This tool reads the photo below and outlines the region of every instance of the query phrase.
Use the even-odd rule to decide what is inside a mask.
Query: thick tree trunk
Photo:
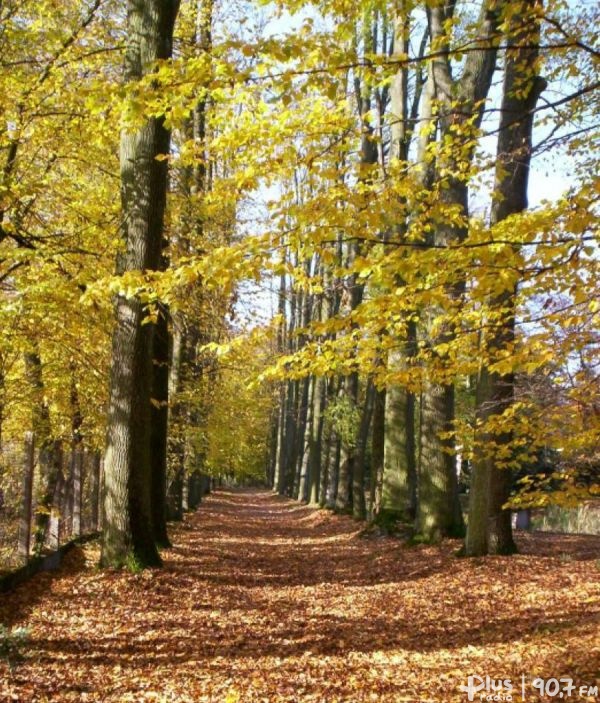
[[[499,5],[492,0],[483,0],[478,26],[479,47],[467,55],[462,73],[457,79],[452,77],[449,55],[442,52],[432,60],[431,76],[438,105],[440,140],[444,147],[439,156],[438,167],[451,174],[440,192],[440,200],[443,206],[458,212],[465,221],[453,222],[449,219],[436,223],[434,245],[441,247],[459,243],[467,236],[468,196],[468,182],[460,173],[459,162],[471,162],[474,151],[473,145],[457,150],[455,136],[458,127],[463,126],[465,140],[470,137],[469,129],[478,129],[482,118],[484,102],[489,90],[495,66],[498,41]],[[417,532],[427,540],[436,540],[446,536],[462,536],[463,522],[458,500],[456,471],[454,463],[454,443],[443,435],[454,430],[454,383],[439,384],[428,379],[424,385],[422,396],[422,442],[419,478],[419,504],[417,518]],[[447,28],[452,19],[454,4],[432,6],[428,11],[430,37],[441,49],[448,46]],[[465,276],[458,271],[456,281],[446,286],[449,308],[459,304],[465,289]],[[432,340],[434,357],[436,344],[453,342],[454,334],[451,324],[446,324],[441,334]]]
[[[392,386],[387,389],[385,413],[385,431],[383,476],[381,502],[381,510],[398,515],[402,520],[413,521],[416,514],[416,470],[414,412],[414,395],[402,386]]]
[[[522,4],[521,13],[512,17],[508,36],[501,112],[497,151],[497,170],[490,224],[497,224],[509,216],[527,210],[528,179],[532,145],[533,112],[540,95],[546,86],[545,81],[536,75],[539,39],[541,1],[528,0]],[[476,437],[475,456],[469,502],[469,524],[465,542],[465,553],[469,556],[515,553],[516,547],[512,533],[511,512],[503,507],[509,496],[512,483],[512,471],[502,467],[490,446],[509,447],[513,438],[510,432],[492,436],[486,428],[486,423],[492,416],[501,414],[509,408],[514,398],[514,374],[497,374],[484,365],[478,378],[477,401],[478,430]],[[500,353],[513,347],[515,337],[516,298],[518,279],[514,284],[490,301],[492,312],[500,314],[500,318],[486,342],[488,355],[492,361]],[[512,254],[518,258],[519,252],[514,250]]]
[[[417,511],[416,526],[417,534],[426,541],[433,542],[438,541],[444,537],[461,537],[464,533],[464,524],[458,497],[458,490],[452,440],[440,438],[438,433],[448,431],[449,421],[453,416],[454,388],[433,384],[425,386],[422,399],[421,418],[421,448],[419,482],[419,499]]]
[[[389,387],[386,392],[384,414],[384,452],[380,483],[381,487],[377,503],[377,512],[388,512],[408,521],[414,520],[416,513],[416,451],[415,440],[414,395],[405,387],[395,385]],[[409,119],[408,94],[409,77],[407,64],[401,64],[394,76],[390,88],[391,131],[390,162],[403,167],[408,162],[410,145],[415,123]],[[398,11],[394,21],[394,54],[402,56],[409,54],[410,12],[401,0],[397,6]],[[406,339],[401,340],[404,348],[402,352],[390,355],[388,362],[391,366],[402,365],[404,357],[413,356],[416,345],[416,324],[413,320],[416,311],[410,311],[405,314]],[[402,197],[399,202],[400,217],[394,228],[393,237],[398,241],[405,241],[408,223],[406,217],[406,200]],[[422,85],[417,75],[413,111],[417,111]],[[401,287],[404,283],[401,276],[396,276],[396,284]],[[424,54],[426,41],[424,36],[420,53]],[[430,115],[425,108],[423,117],[427,119]]]
[[[470,479],[468,513],[468,525],[465,540],[465,555],[470,556],[480,556],[488,553],[488,523],[490,492],[490,469],[488,457],[483,454],[481,450],[477,450],[474,459]],[[489,377],[487,370],[482,368],[477,382],[476,395],[476,427],[486,422],[488,413],[483,400],[489,396]],[[479,431],[479,441],[483,439]]]
[[[337,481],[336,510],[343,512],[350,512],[364,517],[366,513],[364,497],[364,465],[357,458],[357,440],[360,430],[359,426],[347,436],[341,438],[339,466]],[[360,183],[367,185],[373,182],[373,168],[378,162],[378,151],[372,122],[370,117],[373,95],[372,87],[369,76],[365,73],[362,77],[357,73],[354,80],[357,106],[361,129],[360,161],[358,178]],[[344,294],[340,302],[342,315],[347,317],[362,304],[364,293],[364,284],[355,272],[348,276]],[[358,373],[354,372],[343,379],[339,397],[347,402],[348,410],[358,410],[359,402],[360,381]],[[365,13],[362,31],[363,57],[377,50],[374,38],[376,34],[373,12],[369,9]],[[359,240],[348,245],[346,259],[346,267],[351,269],[354,261],[362,252],[364,247]],[[360,494],[355,495],[354,486],[361,486]],[[355,499],[358,503],[355,509]]]
[[[118,567],[126,564],[136,568],[160,564],[161,560],[154,541],[151,506],[150,411],[152,372],[152,325],[142,324],[146,313],[139,299],[118,295],[116,302],[116,325],[113,337],[108,428],[108,442],[105,463],[105,514],[101,565]],[[169,152],[170,136],[163,119],[152,117],[136,130],[125,126],[121,136],[121,190],[125,252],[119,256],[117,267],[118,273],[157,269],[160,263],[167,184],[167,162],[155,157]],[[125,77],[129,83],[139,80],[152,69],[154,61],[171,57],[173,31],[178,5],[177,0],[129,0],[127,6],[127,43]]]

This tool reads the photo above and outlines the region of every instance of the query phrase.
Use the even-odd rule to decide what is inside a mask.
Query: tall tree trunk
[[[340,450],[337,477],[337,490],[335,502],[336,511],[344,512],[352,512],[352,484],[355,460],[356,440],[356,431],[347,428],[340,438],[339,444]],[[357,407],[359,388],[359,378],[356,372],[342,379],[338,398],[348,403],[344,407],[352,413]]]
[[[417,479],[416,470],[414,414],[414,395],[402,386],[394,385],[387,389],[385,415],[384,463],[381,500],[381,510],[391,512],[408,521],[414,520],[416,513],[416,487]]]
[[[314,380],[314,392],[312,422],[309,450],[309,491],[308,500],[311,505],[318,505],[320,500],[321,489],[322,455],[323,455],[322,446],[323,428],[324,424],[323,411],[326,395],[326,385],[324,377],[316,377]]]
[[[404,386],[392,385],[387,389],[385,400],[384,453],[380,498],[377,510],[388,511],[406,520],[414,520],[416,513],[416,462],[414,402],[414,394]],[[414,131],[413,123],[409,118],[408,93],[409,74],[407,64],[401,64],[393,78],[390,88],[391,131],[390,162],[395,162],[404,170],[408,162],[411,139]],[[403,2],[399,2],[394,20],[394,55],[404,56],[409,54],[410,10]],[[389,355],[388,363],[392,367],[401,366],[406,358],[414,355],[416,344],[416,324],[413,319],[415,311],[405,312],[406,337],[403,341],[404,350]],[[393,235],[396,240],[404,241],[407,233],[406,198],[399,200],[400,219],[396,224]],[[416,75],[413,114],[417,110],[422,87],[420,73]],[[401,276],[396,276],[396,284],[401,287],[404,283]],[[425,36],[420,51],[421,56],[425,49]],[[429,115],[425,109],[425,119]]]
[[[461,149],[457,151],[454,135],[460,126],[464,127],[464,139],[470,138],[470,129],[478,129],[482,118],[484,102],[490,87],[496,60],[500,6],[493,0],[483,0],[478,25],[478,48],[468,54],[460,77],[453,79],[450,64],[450,54],[442,51],[431,61],[431,72],[439,114],[440,141],[444,146],[440,154],[439,168],[450,174],[440,191],[441,204],[458,212],[464,221],[456,223],[449,219],[436,224],[434,245],[441,247],[459,243],[467,236],[468,196],[468,182],[459,169],[459,160],[471,162],[475,148],[459,142]],[[417,531],[425,540],[437,540],[445,536],[460,536],[465,529],[458,497],[453,440],[448,439],[448,433],[454,431],[455,388],[453,383],[440,384],[428,378],[424,384],[422,396],[422,440],[419,477],[419,504],[417,512]],[[449,48],[447,28],[451,22],[455,6],[451,4],[436,5],[428,9],[430,36],[439,49]],[[455,281],[446,287],[449,307],[459,304],[465,288],[465,277],[459,272]],[[437,344],[449,343],[454,339],[452,327],[449,323],[437,338],[431,340],[434,357]],[[434,319],[435,315],[431,310],[429,318]]]
[[[306,416],[303,423],[304,429],[301,456],[299,459],[300,471],[300,476],[297,499],[307,503],[309,496],[310,476],[309,478],[311,441],[313,434],[314,417],[316,384],[316,380],[313,375],[304,380],[307,387],[307,403]]]
[[[526,0],[521,6],[521,11],[512,17],[508,31],[502,102],[497,151],[497,167],[491,218],[492,227],[511,215],[527,210],[527,192],[532,143],[533,111],[546,82],[536,75],[542,4],[540,0]],[[513,553],[517,550],[512,535],[511,512],[502,508],[509,496],[512,482],[512,470],[502,467],[497,455],[489,449],[492,443],[497,447],[510,446],[513,438],[510,432],[493,436],[486,428],[486,423],[495,415],[501,415],[510,407],[514,398],[514,373],[502,374],[491,371],[485,363],[480,371],[477,390],[477,417],[476,454],[473,468],[469,504],[469,520],[464,552],[470,556]],[[488,358],[493,362],[504,350],[513,348],[515,336],[516,298],[518,282],[516,278],[509,287],[490,301],[491,311],[501,316],[486,341]],[[512,250],[513,257],[518,258],[520,252]]]
[[[385,411],[387,391],[384,387],[382,390],[376,389],[374,401],[373,414],[372,445],[372,458],[369,513],[369,518],[372,519],[380,512],[382,501],[382,493],[384,466],[385,424]]]
[[[63,467],[64,457],[62,442],[56,440],[53,450],[53,471],[55,476],[53,493],[51,501],[51,512],[48,519],[47,536],[47,541],[49,549],[57,549],[60,543],[61,525],[64,521],[63,511],[64,493],[66,489]]]
[[[72,418],[71,435],[71,463],[70,478],[71,490],[70,499],[71,535],[77,537],[81,535],[82,489],[84,462],[83,438],[81,432],[83,421],[79,399],[79,394],[75,372],[75,364],[71,363],[71,375],[72,373],[70,400]]]
[[[365,520],[367,513],[366,499],[365,492],[366,486],[365,482],[366,474],[366,460],[368,439],[373,413],[374,389],[372,382],[369,382],[365,390],[364,404],[362,409],[360,426],[358,432],[353,475],[353,516],[358,519]]]
[[[98,452],[94,452],[91,457],[90,478],[90,511],[91,513],[89,529],[93,532],[97,531],[100,527],[101,521],[100,515],[101,503],[101,457]]]
[[[288,380],[286,384],[284,420],[282,428],[282,441],[280,447],[281,452],[280,461],[280,471],[277,489],[280,495],[290,495],[292,490],[295,464],[294,461],[295,435],[296,423],[295,419],[296,405],[296,396],[298,385],[296,381]]]
[[[281,381],[279,392],[277,432],[277,440],[275,452],[275,465],[273,475],[272,491],[279,492],[282,480],[284,451],[285,433],[285,419],[286,397],[286,384]]]
[[[463,524],[458,497],[457,479],[452,451],[454,446],[452,439],[440,439],[439,433],[449,430],[448,418],[453,410],[454,394],[452,387],[432,384],[425,386],[422,398],[421,417],[421,450],[420,465],[423,467],[419,474],[419,498],[416,529],[418,534],[427,541],[438,541],[444,537],[459,537],[463,535]],[[440,451],[440,441],[443,447]]]
[[[367,69],[370,54],[377,50],[375,37],[376,33],[377,21],[372,9],[367,9],[363,18],[362,37],[362,45],[365,68],[362,77],[357,75],[355,79],[355,90],[361,130],[361,139],[359,173],[359,181],[364,184],[373,183],[373,168],[378,162],[378,153],[371,113],[373,95],[372,84],[372,77]],[[354,486],[364,486],[364,466],[357,458],[359,428],[357,426],[354,437],[342,441],[336,504],[337,509],[344,512],[350,511],[362,517],[366,515],[363,487],[359,495],[354,495]],[[344,312],[347,316],[361,304],[364,294],[364,285],[354,272],[348,279],[348,292]],[[344,396],[350,408],[357,409],[359,404],[360,381],[358,373],[354,372],[345,379],[342,387]],[[350,269],[355,258],[361,254],[363,247],[359,241],[348,246],[347,265]],[[354,500],[358,500],[358,506],[354,507]]]
[[[18,554],[27,560],[30,553],[33,494],[34,463],[34,435],[31,431],[25,433],[22,475],[22,501],[21,514],[19,526],[19,531]]]
[[[283,479],[284,467],[284,446],[286,439],[285,435],[286,421],[286,413],[287,401],[286,394],[287,384],[281,381],[279,391],[277,444],[275,451],[275,463],[272,487],[274,491],[280,492]],[[286,276],[283,272],[280,277],[278,296],[278,309],[279,321],[277,339],[277,352],[282,355],[285,351],[287,325],[286,324],[286,304],[287,282]],[[285,248],[284,253],[283,263],[285,263]]]
[[[71,526],[71,535],[78,538],[82,533],[82,495],[84,471],[84,453],[83,449],[81,445],[73,447],[72,460],[72,503]]]
[[[153,534],[155,542],[162,547],[168,547],[170,543],[167,532],[167,476],[169,400],[169,333],[168,310],[164,305],[160,304],[158,310],[158,318],[154,329],[153,346],[151,428],[151,502]]]
[[[267,487],[272,488],[274,484],[274,478],[276,465],[277,447],[277,441],[279,426],[279,410],[278,406],[275,406],[272,411],[269,423],[269,430],[267,442],[266,463],[265,479]]]
[[[160,565],[161,560],[154,541],[151,507],[150,433],[152,364],[152,326],[143,324],[145,311],[140,299],[118,295],[115,306],[117,322],[113,336],[107,447],[105,463],[105,512],[101,565],[117,567],[127,564],[138,567]],[[169,152],[170,134],[165,127],[163,118],[151,117],[138,129],[124,127],[121,137],[121,175],[122,231],[125,249],[117,261],[117,273],[157,269],[160,264],[167,186],[167,161],[155,157]],[[170,59],[175,18],[178,10],[178,0],[127,0],[127,44],[125,64],[125,78],[128,83],[134,83],[150,72],[156,59]]]
[[[34,404],[32,416],[32,427],[39,450],[38,460],[39,470],[39,482],[37,490],[37,508],[35,518],[34,551],[37,555],[42,551],[47,536],[49,519],[53,506],[53,497],[56,485],[55,463],[53,453],[55,444],[51,435],[51,423],[49,406],[44,397],[44,385],[42,371],[42,363],[36,346],[36,350],[25,355],[25,364],[26,374],[34,396]]]
[[[169,339],[169,397],[171,401],[168,407],[168,424],[169,432],[168,439],[169,459],[167,481],[167,492],[166,501],[167,519],[175,521],[183,519],[183,513],[181,505],[182,481],[185,450],[183,432],[181,425],[184,409],[177,396],[181,389],[182,379],[187,351],[185,322],[182,316],[177,314],[172,317],[173,331]]]

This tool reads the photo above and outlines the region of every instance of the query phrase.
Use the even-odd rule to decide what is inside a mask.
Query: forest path
[[[206,499],[197,512],[172,529],[174,548],[164,551],[165,568],[135,575],[97,570],[98,547],[91,545],[70,554],[63,568],[55,574],[41,574],[0,601],[0,622],[28,626],[31,639],[23,661],[12,674],[0,663],[0,700],[41,701],[289,702],[466,701],[459,688],[471,673],[520,681],[520,675],[571,676],[579,683],[592,683],[599,659],[600,580],[598,568],[599,538],[528,536],[521,556],[480,560],[455,559],[456,542],[437,547],[408,548],[396,540],[360,535],[361,525],[350,518],[317,511],[263,491],[219,491]]]

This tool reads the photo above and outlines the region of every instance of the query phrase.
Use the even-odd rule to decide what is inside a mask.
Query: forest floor
[[[28,627],[30,636],[22,661],[12,671],[0,663],[0,701],[139,701],[240,703],[271,702],[343,702],[467,701],[467,694],[460,689],[471,675],[512,680],[512,700],[521,701],[522,674],[526,677],[526,701],[546,700],[531,687],[532,678],[572,677],[576,685],[599,685],[600,653],[600,538],[541,534],[520,536],[521,555],[473,560],[455,558],[458,542],[409,548],[396,539],[361,533],[362,526],[350,518],[314,510],[265,491],[219,492],[207,498],[198,511],[171,529],[174,547],[164,552],[165,568],[136,574],[97,570],[98,547],[92,544],[71,552],[59,572],[41,574],[0,600],[0,624]],[[595,700],[594,696],[580,696],[578,687],[566,700]]]

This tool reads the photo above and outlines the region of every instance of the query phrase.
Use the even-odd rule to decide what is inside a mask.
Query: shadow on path
[[[555,644],[578,640],[577,655],[571,658],[570,670],[547,674],[593,676],[593,647],[600,620],[599,592],[592,537],[579,543],[576,561],[560,558],[570,539],[541,538],[543,555],[467,560],[453,557],[457,543],[409,548],[391,538],[361,538],[361,525],[350,518],[315,510],[264,491],[221,491],[208,498],[196,513],[172,529],[175,547],[164,552],[165,568],[134,575],[121,572],[101,572],[88,565],[95,555],[79,553],[57,576],[42,575],[6,598],[0,606],[1,621],[29,625],[32,644],[25,663],[0,686],[0,693],[21,700],[95,700],[244,701],[335,701],[465,700],[458,688],[470,673],[518,677],[525,667],[556,666]],[[536,537],[527,537],[527,552],[535,551]]]

